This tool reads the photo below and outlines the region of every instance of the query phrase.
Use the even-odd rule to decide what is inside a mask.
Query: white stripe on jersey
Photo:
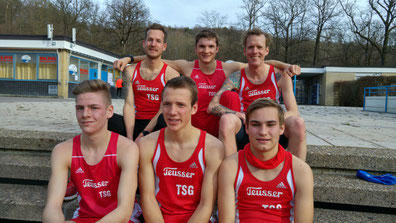
[[[279,91],[278,89],[276,80],[275,75],[273,72],[272,74],[269,75],[271,75],[271,79],[272,83],[273,84],[276,91],[276,96],[275,100],[279,103],[279,97],[280,99]]]
[[[236,208],[235,221],[237,223],[239,223],[240,219],[239,221],[239,211],[237,207],[238,201],[238,196],[239,188],[242,182],[244,177],[244,173],[243,172],[242,167],[240,167],[238,173],[238,177],[236,186],[235,191],[235,203],[236,205],[235,210]]]
[[[290,202],[291,207],[290,210],[290,219],[289,217],[290,222],[294,222],[294,206],[295,192],[295,188],[293,182],[292,170],[290,168],[287,174],[287,181],[290,187],[292,192],[292,196],[293,198]]]
[[[161,82],[163,85],[164,87],[165,85],[165,71],[161,76]]]
[[[135,79],[137,75],[138,70],[136,69],[133,76],[132,81],[132,83]]]
[[[202,172],[205,173],[205,169],[204,160],[203,148],[201,148],[198,155],[199,162],[202,169]]]
[[[243,100],[242,93],[244,89],[245,85],[245,80],[243,76],[242,75],[240,86],[239,96],[241,107],[241,112],[245,111],[244,110],[244,109],[242,101]]]
[[[156,168],[156,167],[158,163],[158,161],[160,157],[161,150],[160,145],[158,145],[156,150],[155,152],[155,156],[153,162],[154,171],[155,175],[155,195],[157,195],[159,191],[159,179],[157,175]]]

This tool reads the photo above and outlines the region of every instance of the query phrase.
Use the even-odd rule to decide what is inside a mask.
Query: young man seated
[[[217,192],[217,173],[224,156],[223,144],[218,139],[203,131],[192,126],[191,117],[197,110],[197,88],[193,80],[184,76],[169,80],[162,93],[162,111],[167,127],[141,138],[138,142],[140,150],[139,177],[139,184],[143,214],[146,222],[208,222],[211,216]]]
[[[246,145],[244,149],[226,158],[222,163],[219,174],[219,195],[218,202],[220,222],[313,222],[313,176],[310,167],[303,161],[285,150],[278,142],[280,136],[284,131],[284,113],[280,105],[270,99],[263,98],[255,100],[248,108],[246,114],[246,131],[249,135],[250,143]]]
[[[65,218],[62,211],[62,204],[65,193],[69,169],[71,179],[77,189],[79,205],[70,222],[134,222],[131,217],[134,204],[134,199],[137,186],[137,172],[139,152],[136,144],[129,139],[107,130],[108,119],[113,115],[113,108],[108,84],[100,80],[85,80],[74,87],[73,93],[76,97],[75,101],[76,117],[82,133],[70,139],[55,146],[51,156],[51,176],[49,182],[47,200],[43,215],[43,222],[64,222]]]

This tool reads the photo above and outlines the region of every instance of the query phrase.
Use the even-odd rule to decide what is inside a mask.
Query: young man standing
[[[285,129],[283,110],[279,104],[267,98],[261,98],[253,102],[248,108],[246,114],[246,130],[249,135],[250,143],[246,145],[244,149],[226,158],[222,163],[219,174],[219,195],[218,202],[220,222],[301,222],[313,222],[313,177],[311,169],[306,163],[285,150],[278,142],[280,136]]]
[[[285,119],[285,136],[289,139],[289,143],[285,145],[292,154],[304,160],[306,156],[306,146],[305,125],[303,120],[299,115],[297,104],[294,96],[291,77],[285,74],[280,70],[264,63],[265,56],[269,54],[270,35],[261,31],[260,29],[254,29],[248,31],[244,39],[244,53],[248,61],[248,67],[232,74],[228,77],[221,88],[212,99],[209,105],[208,111],[214,115],[221,116],[219,138],[224,143],[226,151],[226,156],[230,155],[241,149],[249,142],[249,138],[245,132],[244,123],[246,109],[255,99],[265,97],[270,98],[279,102],[280,95],[281,93],[287,111]],[[219,100],[223,93],[235,89],[236,89],[241,101],[240,112],[231,109],[221,105]]]
[[[135,194],[137,186],[137,171],[139,151],[135,143],[122,136],[107,130],[108,119],[113,115],[109,86],[101,80],[87,80],[80,83],[73,89],[73,93],[76,97],[76,116],[82,133],[74,138],[59,144],[54,148],[51,158],[51,176],[49,181],[47,201],[43,214],[43,222],[64,222],[64,216],[62,212],[62,204],[65,193],[69,169],[71,179],[78,191],[79,207],[74,214],[72,222],[129,222],[132,213]]]
[[[173,61],[167,60],[163,60],[177,71],[185,76],[191,77],[196,83],[198,90],[198,110],[196,114],[192,116],[192,125],[205,131],[217,137],[219,130],[219,117],[207,113],[209,103],[215,94],[220,88],[227,77],[232,73],[246,67],[246,64],[238,62],[227,63],[214,59],[219,50],[218,37],[216,33],[210,30],[204,29],[197,34],[195,38],[195,51],[199,59],[194,61],[178,60]],[[299,74],[301,69],[297,66],[293,66],[276,61],[270,61],[270,63],[284,69],[290,74]],[[239,109],[239,103],[232,98],[235,97],[231,94],[227,94],[222,97],[221,103],[232,109]],[[129,57],[126,57],[114,62],[114,67],[121,70],[131,61]],[[145,59],[146,57],[142,56],[138,56],[133,60],[138,61]]]
[[[197,89],[193,80],[183,76],[170,80],[166,85],[162,97],[162,110],[167,127],[142,138],[138,142],[140,150],[139,179],[139,185],[141,196],[141,203],[144,217],[146,222],[208,222],[210,218],[216,197],[217,187],[217,175],[219,166],[224,156],[224,148],[221,141],[209,134],[192,126],[191,117],[197,110]]]
[[[130,139],[137,139],[150,132],[154,129],[158,116],[161,112],[160,108],[161,98],[161,93],[164,86],[167,81],[175,77],[180,76],[178,72],[172,68],[167,66],[161,59],[162,53],[166,50],[167,44],[166,45],[167,33],[165,29],[162,25],[154,23],[147,28],[145,34],[145,39],[142,44],[146,54],[146,59],[132,66],[128,66],[124,73],[125,85],[127,90],[123,112],[123,118],[116,114],[113,119],[109,120],[109,130],[114,131],[126,136]]]

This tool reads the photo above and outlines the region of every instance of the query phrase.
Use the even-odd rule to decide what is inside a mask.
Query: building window
[[[0,78],[9,79],[13,79],[13,56],[11,55],[0,55]]]
[[[32,54],[16,54],[16,74],[15,79],[26,80],[36,80],[37,68],[36,59],[36,55]]]
[[[80,58],[80,70],[79,68],[80,76],[80,81],[89,80],[89,62],[84,60],[81,60]]]
[[[79,59],[74,57],[70,57],[69,72],[69,81],[72,82],[78,82],[79,80],[78,72],[79,66]]]
[[[57,60],[56,56],[53,56],[39,55],[39,79],[57,79]]]

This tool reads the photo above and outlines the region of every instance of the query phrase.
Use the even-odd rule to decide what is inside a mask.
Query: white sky
[[[228,26],[237,22],[237,16],[242,13],[242,9],[240,8],[242,5],[242,0],[142,0],[149,9],[151,17],[154,22],[158,22],[163,25],[174,27],[188,27],[192,28],[198,24],[197,18],[200,17],[202,12],[206,10],[209,11],[214,10],[218,12],[222,15],[227,15],[227,26]],[[100,2],[104,2],[107,0],[95,0]]]

